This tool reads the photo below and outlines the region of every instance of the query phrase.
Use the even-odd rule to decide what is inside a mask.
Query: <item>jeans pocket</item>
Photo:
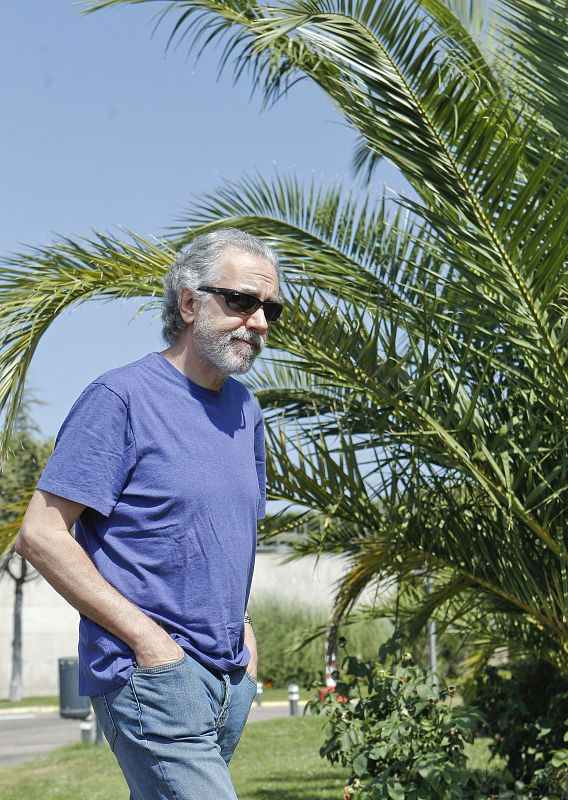
[[[152,667],[143,668],[139,667],[134,663],[133,668],[133,672],[137,674],[154,674],[166,672],[171,670],[180,665],[185,661],[187,654],[186,653],[178,660],[173,662],[169,662],[165,664]]]
[[[130,677],[130,684],[138,709],[139,729],[143,736],[151,739],[164,737],[175,739],[181,739],[202,734],[215,728],[215,718],[219,712],[218,702],[211,702],[214,694],[220,695],[219,680],[186,654],[180,661],[155,667],[134,669]]]
[[[257,688],[257,681],[245,668],[245,676],[254,687],[256,692]]]

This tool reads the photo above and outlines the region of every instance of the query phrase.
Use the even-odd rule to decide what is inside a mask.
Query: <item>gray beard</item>
[[[252,366],[256,358],[266,346],[266,338],[255,331],[250,331],[243,327],[231,332],[219,332],[212,323],[210,316],[202,306],[199,322],[194,322],[194,342],[197,351],[202,358],[219,369],[223,375],[242,374],[248,371]],[[252,346],[237,343],[240,342],[249,342]]]

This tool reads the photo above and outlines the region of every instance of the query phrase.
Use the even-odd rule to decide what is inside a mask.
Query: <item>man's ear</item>
[[[179,305],[181,317],[187,326],[193,323],[195,315],[195,303],[196,299],[195,294],[192,289],[185,287],[181,290],[180,304]]]

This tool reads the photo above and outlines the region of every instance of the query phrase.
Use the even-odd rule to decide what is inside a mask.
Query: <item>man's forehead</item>
[[[225,250],[220,261],[220,273],[219,278],[222,282],[231,281],[232,287],[244,292],[254,293],[271,288],[277,295],[279,287],[279,281],[277,271],[269,260],[261,256],[231,247]]]
[[[233,281],[233,288],[244,293],[255,295],[261,295],[267,288],[269,291],[267,299],[272,299],[277,300],[279,293],[279,285],[277,280],[268,286],[266,281],[258,281],[245,280],[241,281]]]

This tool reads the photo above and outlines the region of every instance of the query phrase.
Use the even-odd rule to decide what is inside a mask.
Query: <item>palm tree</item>
[[[23,252],[6,261],[0,321],[6,340],[0,359],[0,401],[10,422],[18,404],[26,371],[40,336],[66,306],[97,296],[154,296],[172,251],[214,226],[235,224],[267,238],[280,252],[286,276],[287,310],[272,338],[276,354],[253,380],[267,416],[271,497],[289,502],[296,523],[305,522],[304,550],[348,552],[352,564],[339,588],[334,617],[341,620],[367,585],[390,579],[397,582],[414,631],[434,612],[445,625],[472,625],[486,654],[501,644],[545,657],[565,670],[568,664],[567,457],[568,338],[566,272],[568,237],[566,9],[562,0],[498,0],[494,26],[485,26],[486,5],[445,0],[294,0],[272,6],[241,0],[188,0],[168,4],[162,18],[173,19],[172,42],[179,38],[196,46],[222,41],[221,65],[233,64],[236,77],[246,72],[267,102],[274,102],[301,77],[321,86],[360,137],[353,166],[364,182],[360,193],[285,176],[244,178],[197,200],[163,243],[103,236]],[[411,188],[407,196],[377,201],[373,188],[376,165],[385,157],[397,166]],[[426,571],[434,579],[431,593],[422,597],[418,588]],[[129,1],[109,0],[90,5],[93,10]],[[278,517],[267,524],[267,533],[279,529]]]

